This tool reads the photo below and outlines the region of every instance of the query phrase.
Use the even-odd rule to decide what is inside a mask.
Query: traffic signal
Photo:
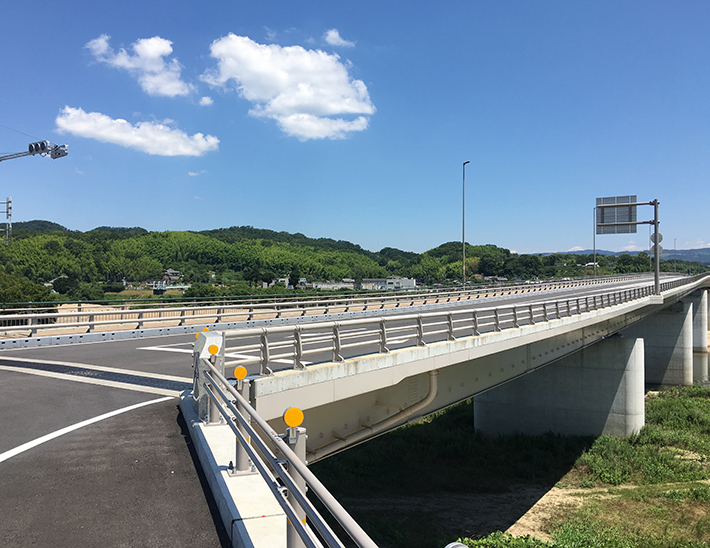
[[[9,219],[11,218],[12,208],[12,198],[8,196],[6,204],[6,218]]]
[[[65,145],[55,145],[51,148],[50,153],[50,158],[55,159],[69,155],[68,154],[68,145],[64,144]]]
[[[49,149],[50,145],[49,141],[39,141],[41,142],[29,143],[29,153],[33,155],[38,154],[46,153]]]

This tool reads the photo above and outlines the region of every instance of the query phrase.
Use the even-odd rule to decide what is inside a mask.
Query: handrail
[[[205,381],[197,380],[239,440],[242,448],[246,450],[252,462],[264,479],[305,545],[313,548],[317,547],[304,524],[298,517],[294,508],[286,498],[282,489],[259,455],[249,443],[250,439],[273,470],[284,483],[290,497],[294,498],[328,546],[334,548],[343,548],[343,545],[291,476],[288,470],[291,466],[316,495],[348,534],[359,548],[376,548],[378,547],[328,490],[298,457],[277,432],[270,427],[243,396],[239,393],[210,361],[204,358],[199,358],[201,367],[196,367],[196,376],[204,369]],[[245,411],[259,427],[266,437],[276,448],[283,460],[279,459],[252,427],[249,420],[240,413],[237,406]],[[237,420],[248,435],[242,434],[235,424]]]
[[[345,312],[398,308],[420,304],[426,305],[470,301],[488,297],[496,297],[581,286],[594,285],[622,280],[629,280],[648,277],[638,275],[564,281],[552,281],[539,284],[519,284],[501,287],[461,290],[444,293],[418,292],[370,295],[354,297],[304,300],[299,298],[288,300],[257,303],[223,299],[221,303],[209,306],[174,306],[159,308],[152,307],[132,309],[123,305],[123,309],[103,310],[91,308],[68,312],[30,313],[0,314],[0,330],[8,333],[29,331],[32,337],[43,331],[72,330],[89,333],[99,329],[143,329],[147,325],[174,323],[178,326],[283,318],[289,316],[303,316],[327,313],[334,311]]]
[[[231,340],[259,338],[261,342],[232,346],[227,352],[242,353],[258,351],[258,355],[242,357],[226,362],[225,366],[260,364],[260,375],[271,374],[273,363],[279,360],[293,361],[293,369],[303,369],[303,357],[307,355],[332,352],[333,362],[343,361],[342,353],[344,349],[371,346],[378,348],[364,354],[386,353],[392,340],[388,333],[401,337],[411,332],[413,341],[402,347],[426,346],[425,337],[445,336],[444,340],[452,341],[464,331],[469,335],[477,336],[486,330],[495,332],[559,319],[621,304],[653,295],[654,289],[653,284],[642,287],[595,293],[579,297],[479,308],[468,307],[455,310],[438,311],[333,321],[324,321],[305,324],[246,328],[222,331],[225,341]],[[661,284],[661,291],[693,283],[709,276],[699,275],[694,277],[678,279]],[[275,342],[271,339],[280,335],[287,335]]]

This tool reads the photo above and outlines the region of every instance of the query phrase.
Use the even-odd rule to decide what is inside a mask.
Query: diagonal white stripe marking
[[[0,361],[11,361],[27,363],[33,363],[74,367],[85,369],[143,377],[181,382],[192,382],[192,378],[167,375],[136,370],[123,369],[96,365],[52,360],[46,360],[30,358],[24,358],[4,356],[0,356]]]
[[[140,385],[136,384],[106,380],[48,371],[10,366],[0,365],[0,370],[4,370],[8,371],[39,376],[43,376],[57,379],[116,388],[159,395],[168,395],[177,397],[180,393],[179,391]],[[192,383],[192,378],[187,380]]]
[[[0,454],[0,464],[12,457],[63,435],[109,418],[149,405],[174,399],[170,396],[144,402],[113,411],[72,425],[41,437]]]
[[[146,350],[159,351],[168,352],[183,353],[192,354],[193,350],[191,349],[171,348],[159,346],[153,346],[151,347],[141,347],[136,350]]]

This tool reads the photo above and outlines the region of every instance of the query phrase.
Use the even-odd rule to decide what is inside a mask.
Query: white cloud
[[[635,241],[629,241],[629,243],[621,248],[621,251],[644,251],[648,249],[646,248],[642,248],[637,245]]]
[[[213,104],[213,102],[214,102],[212,98],[207,96],[205,96],[200,99],[199,104],[202,106],[208,106]]]
[[[199,133],[189,136],[185,133],[168,125],[171,121],[157,122],[139,122],[135,126],[122,119],[113,119],[103,114],[96,112],[87,113],[80,108],[65,106],[56,119],[57,128],[60,133],[69,133],[77,136],[95,139],[102,142],[110,143],[155,155],[166,156],[201,156],[210,151],[217,150],[220,139],[213,136]]]
[[[126,70],[137,79],[144,91],[150,95],[171,97],[188,95],[194,88],[181,80],[181,66],[176,58],[167,61],[163,58],[172,54],[172,42],[157,36],[137,41],[131,46],[135,54],[131,55],[122,47],[117,54],[109,45],[110,35],[103,34],[85,45],[97,61],[105,63],[112,67]]]
[[[346,67],[340,60],[339,56],[318,50],[307,50],[299,46],[282,47],[275,44],[265,45],[256,43],[247,37],[230,34],[213,42],[211,46],[211,55],[218,60],[218,68],[203,73],[202,80],[213,86],[226,87],[231,83],[235,86],[240,96],[254,104],[249,115],[276,120],[284,133],[302,140],[327,138],[334,139],[344,138],[351,132],[365,130],[368,125],[367,115],[372,115],[376,110],[370,99],[367,88],[362,81],[351,78]]]
[[[207,170],[202,170],[198,172],[191,172],[193,171],[188,172],[188,175],[193,177],[202,175],[207,173]]]
[[[575,246],[571,248],[567,251],[570,252],[580,251],[584,250],[584,248],[579,246]]]
[[[276,32],[272,29],[268,27],[265,26],[264,28],[266,35],[266,37],[267,41],[272,42],[276,41]]]
[[[355,46],[354,42],[348,41],[343,39],[340,35],[337,29],[333,28],[325,32],[324,37],[325,41],[332,46],[351,47]]]

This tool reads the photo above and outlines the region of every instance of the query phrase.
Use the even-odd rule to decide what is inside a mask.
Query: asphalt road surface
[[[0,409],[3,419],[0,429],[0,546],[105,547],[230,546],[202,474],[178,407],[177,393],[191,386],[191,346],[194,335],[76,345],[13,350],[0,353]],[[166,350],[148,350],[158,342]]]

